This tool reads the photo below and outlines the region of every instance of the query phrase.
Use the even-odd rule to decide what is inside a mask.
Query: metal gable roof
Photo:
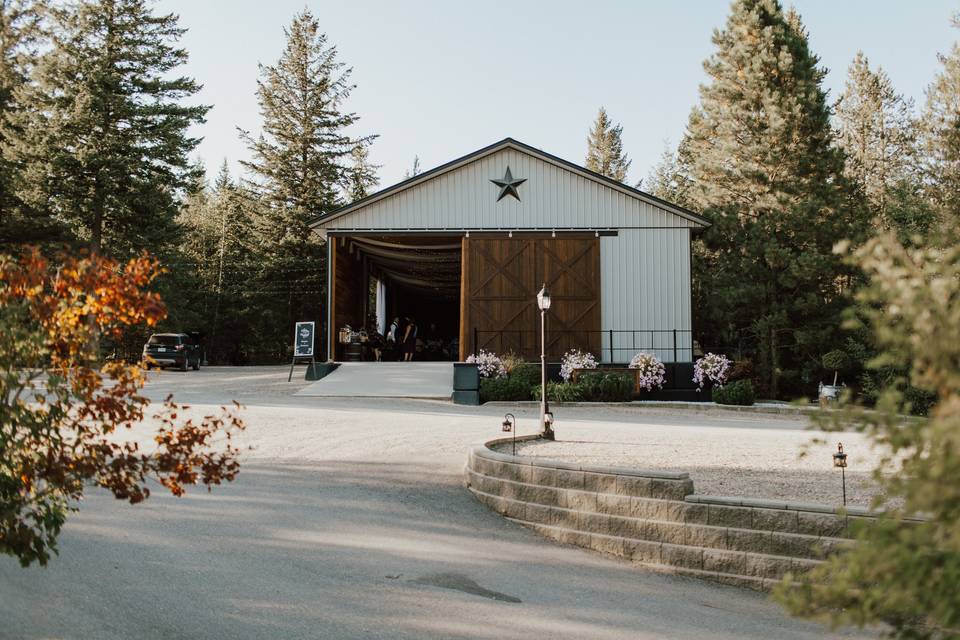
[[[511,148],[567,170],[605,186],[689,220],[702,227],[708,227],[711,223],[699,214],[617,181],[516,140],[509,137],[386,188],[354,202],[312,219],[308,225],[313,229],[322,228],[325,223],[350,214],[372,204],[429,181],[446,173],[504,149]]]

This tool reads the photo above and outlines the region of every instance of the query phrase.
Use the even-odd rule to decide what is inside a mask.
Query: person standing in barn
[[[412,359],[416,349],[417,327],[414,318],[409,317],[405,319],[405,330],[402,343],[404,361],[412,361]]]

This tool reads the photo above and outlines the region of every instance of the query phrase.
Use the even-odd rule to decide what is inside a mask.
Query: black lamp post
[[[847,454],[844,452],[842,443],[838,443],[838,447],[837,452],[833,454],[833,463],[835,467],[839,467],[841,469],[842,481],[842,487],[843,505],[846,506],[845,475],[845,469],[847,466]]]
[[[540,414],[541,437],[550,440],[555,440],[555,435],[552,427],[553,421],[553,416],[548,407],[547,392],[547,381],[545,347],[545,317],[546,311],[551,307],[551,298],[544,282],[542,289],[537,293],[537,303],[541,313],[541,366],[542,370],[541,381],[541,409]]]

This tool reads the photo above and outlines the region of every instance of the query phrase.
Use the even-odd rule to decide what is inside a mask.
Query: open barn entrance
[[[402,342],[406,324],[412,322],[417,330],[414,361],[457,361],[482,349],[502,354],[513,353],[528,361],[537,361],[540,350],[540,316],[535,303],[537,291],[546,282],[555,303],[548,316],[547,357],[557,361],[569,348],[601,353],[601,298],[599,238],[593,234],[566,234],[562,237],[544,234],[525,234],[514,237],[509,233],[465,235],[331,235],[329,239],[331,272],[330,339],[335,361],[363,361],[375,358],[369,341],[357,332],[387,334],[394,319],[399,319],[398,344]],[[389,348],[382,359],[389,361],[402,358],[401,348]]]
[[[413,359],[419,361],[456,361],[460,353],[460,293],[462,241],[460,236],[379,235],[373,236],[331,236],[329,236],[331,273],[330,338],[333,359],[340,361],[362,361],[375,359],[373,332],[386,337],[394,320],[398,320],[399,330],[396,342],[381,351],[382,359],[388,361],[403,359],[402,342],[407,324],[412,323],[416,328]]]

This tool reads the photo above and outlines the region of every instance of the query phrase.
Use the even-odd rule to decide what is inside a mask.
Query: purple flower
[[[485,351],[481,349],[477,355],[472,354],[466,358],[466,362],[477,364],[480,377],[485,378],[502,378],[507,376],[507,372],[501,358],[494,353]]]
[[[661,389],[666,380],[665,373],[665,365],[654,354],[646,352],[640,352],[634,356],[629,364],[629,368],[638,370],[638,377],[639,387],[649,391],[656,387]]]
[[[698,384],[698,391],[704,388],[706,382],[711,382],[718,387],[722,387],[727,380],[728,372],[732,363],[724,354],[715,354],[709,352],[695,362],[693,381]]]
[[[563,355],[560,373],[561,378],[565,381],[569,381],[572,375],[574,369],[595,369],[598,365],[593,355],[587,352],[582,352],[576,349],[573,349]]]

